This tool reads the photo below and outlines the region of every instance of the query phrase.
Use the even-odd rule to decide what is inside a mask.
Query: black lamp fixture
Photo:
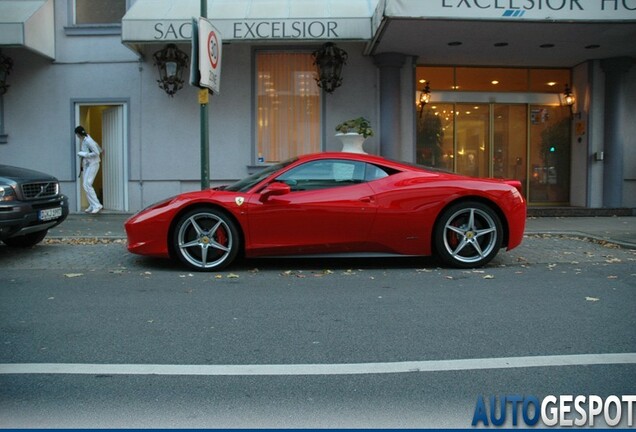
[[[575,98],[568,84],[566,83],[564,92],[563,94],[564,98],[563,100],[564,104],[568,106],[570,110],[570,113],[572,116],[573,112],[573,106],[575,102]]]
[[[429,103],[431,98],[430,83],[429,81],[424,81],[425,85],[424,89],[420,92],[419,101],[419,115],[421,119],[421,117],[424,110],[425,105]]]
[[[314,64],[317,68],[318,77],[316,79],[318,86],[328,93],[331,93],[342,84],[342,69],[348,58],[348,54],[342,49],[338,48],[335,44],[328,42],[323,45],[320,49],[313,52]]]
[[[172,97],[178,90],[182,88],[184,83],[183,76],[184,71],[187,67],[189,58],[187,54],[179,49],[175,44],[168,44],[165,48],[154,53],[154,64],[158,67],[160,79],[158,81],[159,87]]]
[[[4,55],[0,52],[0,95],[4,95],[7,91],[10,86],[6,83],[8,75],[10,74],[13,68],[13,60],[10,58]]]

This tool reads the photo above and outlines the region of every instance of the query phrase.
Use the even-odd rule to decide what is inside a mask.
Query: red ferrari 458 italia
[[[194,270],[218,270],[231,264],[239,254],[246,257],[283,256],[375,255],[437,256],[448,265],[461,268],[484,266],[504,247],[510,250],[521,243],[525,227],[526,203],[520,192],[521,184],[515,180],[480,179],[427,169],[370,155],[339,152],[300,156],[272,166],[228,186],[181,194],[153,205],[128,219],[125,224],[130,252],[149,256],[177,258]]]

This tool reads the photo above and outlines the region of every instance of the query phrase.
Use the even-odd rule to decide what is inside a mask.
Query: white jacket
[[[95,140],[94,140],[88,135],[81,141],[81,148],[78,154],[82,159],[83,166],[86,166],[100,163],[100,155],[102,150]]]

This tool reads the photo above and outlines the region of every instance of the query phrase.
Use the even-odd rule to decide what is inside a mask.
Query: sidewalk
[[[567,235],[592,238],[598,240],[604,240],[624,247],[636,249],[636,216],[608,217],[529,217],[526,226],[526,234],[544,234]],[[92,237],[118,239],[126,238],[123,223],[132,215],[127,213],[114,213],[104,212],[96,215],[89,215],[76,213],[72,214],[60,225],[49,231],[48,238],[79,237]]]
[[[636,216],[608,216],[606,217],[538,217],[528,218],[526,225],[526,234],[547,234],[568,235],[578,237],[586,237],[610,242],[623,247],[636,249]]]
[[[63,223],[49,230],[48,238],[81,237],[90,237],[120,239],[125,239],[126,235],[124,227],[124,222],[133,214],[125,213],[119,213],[101,212],[95,215],[82,213],[71,213]]]

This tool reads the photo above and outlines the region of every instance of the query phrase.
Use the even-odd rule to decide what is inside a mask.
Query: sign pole
[[[200,117],[201,149],[201,191],[210,188],[209,173],[209,143],[208,98],[208,88],[199,89]]]
[[[199,90],[200,118],[200,129],[201,139],[200,143],[201,149],[201,189],[204,190],[210,188],[209,171],[209,129],[208,106],[208,88],[203,88]],[[207,18],[207,0],[200,0],[201,17]]]
[[[219,94],[220,90],[222,46],[222,36],[211,21],[207,19],[207,0],[200,0],[201,17],[192,20],[193,35],[192,40],[192,57],[193,61],[191,69],[190,80],[191,85],[199,87],[198,99],[200,106],[201,187],[202,191],[210,188],[209,158],[209,122],[208,107],[210,94]]]

